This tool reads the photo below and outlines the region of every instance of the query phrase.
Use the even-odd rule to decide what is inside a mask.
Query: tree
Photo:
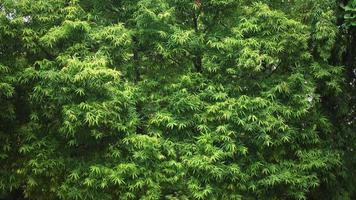
[[[0,151],[0,192],[9,196],[22,194],[27,199],[318,199],[327,194],[331,198],[341,198],[340,192],[348,193],[343,198],[353,199],[355,189],[339,182],[346,180],[344,174],[352,171],[352,141],[344,142],[352,138],[353,115],[345,113],[354,98],[354,85],[348,86],[354,79],[347,75],[354,66],[355,58],[350,48],[354,38],[338,28],[338,15],[340,11],[336,1],[304,1],[194,0],[124,0],[120,1],[70,0],[23,0],[19,1],[1,0],[0,52],[0,135],[2,147]],[[345,27],[352,26],[350,14],[346,13]],[[342,93],[348,93],[348,99],[339,98]]]

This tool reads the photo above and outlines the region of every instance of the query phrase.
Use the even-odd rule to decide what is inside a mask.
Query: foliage
[[[345,21],[345,25],[348,26],[352,26],[352,27],[356,26],[356,1],[352,0],[350,1],[349,1],[347,5],[344,7],[343,8],[345,12],[344,17]]]
[[[274,1],[226,0],[117,0],[106,1],[84,0],[0,0],[0,136],[1,140],[0,159],[0,193],[9,198],[19,195],[29,199],[261,199],[352,199],[356,196],[351,175],[355,173],[353,156],[354,146],[354,78],[355,56],[351,48],[355,41],[353,22],[353,1],[344,7],[344,26],[338,26],[339,8],[335,0]],[[345,27],[351,27],[349,31],[340,30]]]

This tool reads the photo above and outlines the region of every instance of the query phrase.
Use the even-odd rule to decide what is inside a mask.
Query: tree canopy
[[[0,0],[0,199],[76,200],[147,199],[247,199],[356,199],[355,119],[356,29],[356,1],[315,0],[108,0]]]

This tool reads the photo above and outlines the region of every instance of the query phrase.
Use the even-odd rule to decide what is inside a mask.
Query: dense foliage
[[[0,199],[108,199],[333,199],[356,199],[355,114],[356,16],[356,1],[314,0],[259,0],[107,0],[0,0]]]

